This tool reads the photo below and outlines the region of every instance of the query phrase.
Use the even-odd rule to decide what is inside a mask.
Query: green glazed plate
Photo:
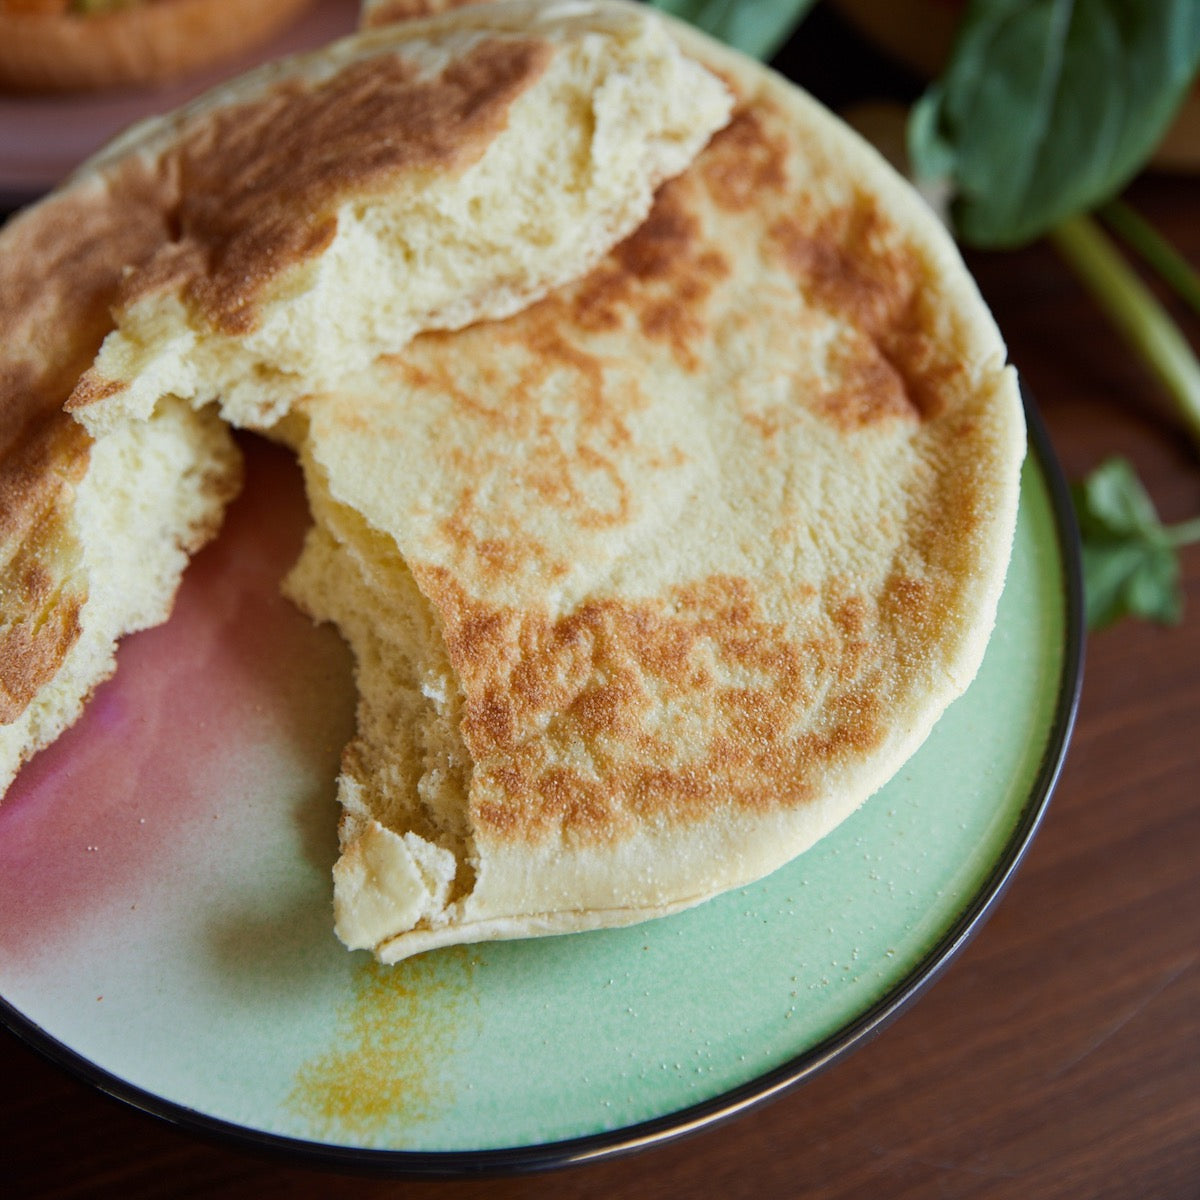
[[[97,693],[83,721],[26,767],[0,811],[0,1018],[21,1037],[102,1089],[178,1125],[312,1162],[412,1176],[530,1168],[601,1156],[664,1139],[734,1113],[806,1077],[847,1052],[910,1001],[963,944],[997,899],[1039,823],[1067,746],[1079,686],[1082,638],[1077,540],[1062,480],[1033,412],[1014,556],[994,635],[978,677],[896,778],[828,838],[773,876],[680,915],[627,929],[442,950],[388,969],[343,949],[331,933],[329,872],[336,850],[333,776],[354,715],[348,656],[330,630],[314,628],[278,596],[278,581],[298,551],[306,514],[297,470],[282,451],[250,442],[248,484],[220,539],[194,561],[169,623],[123,643],[117,675]]]

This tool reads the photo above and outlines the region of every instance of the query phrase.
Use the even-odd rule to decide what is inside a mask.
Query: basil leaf
[[[1093,631],[1102,629],[1125,617],[1136,617],[1164,624],[1177,624],[1182,616],[1183,600],[1178,559],[1171,547],[1151,541],[1130,539],[1105,545],[1085,544],[1081,553],[1085,582],[1085,615],[1088,628]]]
[[[910,127],[910,153],[919,176],[950,178],[958,193],[952,215],[962,240],[982,246],[1012,246],[1032,240],[1067,217],[1107,201],[1138,171],[1157,145],[1200,67],[1200,3],[1186,0],[973,0],[966,12],[946,71],[918,103]]]
[[[1132,465],[1123,458],[1109,458],[1092,472],[1082,486],[1083,505],[1079,515],[1082,528],[1086,526],[1089,533],[1120,537],[1124,535],[1151,532],[1161,527],[1153,502],[1138,478]]]
[[[768,60],[779,50],[815,0],[649,0],[651,5],[689,22],[714,37],[759,60]]]
[[[1105,462],[1072,490],[1081,534],[1086,619],[1089,629],[1098,630],[1128,615],[1173,625],[1182,618],[1183,602],[1178,555],[1170,532],[1162,525],[1151,500],[1129,463],[1116,457]]]

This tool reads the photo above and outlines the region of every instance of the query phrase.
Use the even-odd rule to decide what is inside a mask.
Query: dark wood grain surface
[[[821,1076],[724,1124],[625,1158],[525,1177],[427,1183],[355,1178],[294,1167],[196,1139],[100,1095],[0,1032],[0,1196],[436,1197],[440,1200],[720,1197],[890,1198],[1200,1198],[1200,605],[1200,547],[1183,555],[1188,612],[1177,628],[1127,624],[1091,638],[1073,746],[1045,822],[1015,881],[987,925],[933,987],[882,1034]],[[1200,461],[1166,416],[1152,381],[1137,367],[1048,247],[970,258],[1070,478],[1117,451],[1133,459],[1167,520],[1200,513]],[[1200,265],[1200,177],[1146,175],[1132,189],[1136,205]],[[801,59],[830,64],[823,37],[843,52],[838,33],[818,24]]]

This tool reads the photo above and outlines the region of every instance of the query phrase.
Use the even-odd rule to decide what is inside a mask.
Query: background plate
[[[105,1090],[182,1126],[329,1165],[413,1175],[536,1167],[607,1154],[684,1132],[764,1098],[841,1056],[912,998],[961,945],[995,900],[1036,828],[1065,751],[1078,691],[1082,641],[1075,533],[1059,472],[1031,412],[1032,452],[1025,468],[1015,551],[994,634],[979,676],[897,777],[827,839],[772,877],[674,917],[627,929],[439,951],[386,969],[341,948],[331,932],[329,870],[335,855],[334,770],[353,721],[349,660],[335,634],[312,626],[277,595],[279,578],[296,556],[307,517],[298,472],[284,451],[248,440],[248,483],[219,540],[195,559],[167,625],[125,640],[116,677],[98,692],[84,720],[26,768],[0,811],[0,1016],[23,1038]]]

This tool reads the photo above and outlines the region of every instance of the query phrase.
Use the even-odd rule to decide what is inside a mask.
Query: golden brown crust
[[[77,574],[79,550],[71,535],[70,520],[74,489],[87,467],[90,441],[76,422],[57,414],[32,424],[18,445],[10,445],[0,461],[0,539],[12,552],[0,571],[0,725],[16,720],[39,690],[55,675],[80,633],[80,614],[87,597],[86,582]]]
[[[832,212],[804,216],[803,198],[791,195],[784,165],[785,144],[777,124],[771,127],[769,106],[742,108],[727,127],[715,135],[693,172],[664,186],[646,223],[570,293],[568,313],[553,301],[545,306],[542,337],[565,320],[587,331],[618,329],[632,316],[644,338],[667,343],[684,368],[693,369],[709,331],[704,316],[707,297],[732,268],[719,240],[705,236],[695,202],[703,184],[703,202],[719,213],[746,214],[754,206],[779,215],[768,220],[768,256],[788,270],[813,306],[856,328],[862,336],[842,350],[835,366],[843,382],[826,396],[824,410],[831,421],[851,428],[898,416],[930,417],[936,413],[940,395],[955,386],[962,369],[954,356],[935,343],[923,285],[927,270],[890,228],[878,198],[865,191]]]
[[[923,419],[938,415],[944,394],[959,374],[958,364],[934,343],[929,312],[923,308],[925,270],[913,250],[898,243],[875,197],[859,191],[851,201],[813,225],[800,216],[782,215],[770,228],[779,252],[801,287],[817,306],[844,319],[863,335],[842,361],[848,384],[826,406],[829,416],[854,428],[879,417],[910,412]]]
[[[660,189],[649,217],[572,295],[568,320],[587,330],[618,329],[631,318],[646,339],[666,345],[686,370],[697,366],[697,347],[705,338],[704,303],[716,284],[731,271],[728,259],[719,248],[704,241],[696,215],[687,207],[686,196],[693,184],[685,180],[673,180]],[[560,316],[550,307],[544,311],[544,325],[547,330],[557,325]]]
[[[165,215],[172,232],[136,270],[128,273],[115,301],[121,307],[177,286],[215,328],[234,335],[251,331],[258,321],[257,302],[272,280],[327,248],[337,229],[337,203],[348,196],[368,196],[402,171],[460,171],[480,156],[504,123],[511,104],[542,72],[551,50],[542,41],[515,39],[484,40],[433,78],[422,77],[412,62],[399,54],[381,53],[353,62],[324,82],[283,81],[258,100],[221,108],[182,131],[179,141],[160,154],[159,172],[181,181],[179,193]],[[110,395],[113,384],[86,377],[67,406],[74,412]]]
[[[439,532],[463,569],[494,585],[532,561],[548,583],[561,578],[568,568],[520,521],[506,521],[472,484],[502,470],[543,504],[586,530],[621,529],[631,518],[631,498],[621,463],[634,448],[630,426],[649,403],[636,373],[624,370],[622,338],[634,340],[643,359],[664,353],[682,377],[712,371],[714,321],[737,324],[734,257],[747,246],[788,287],[803,296],[807,313],[837,321],[844,337],[829,350],[828,376],[811,390],[812,411],[846,434],[895,421],[909,427],[934,417],[964,372],[952,346],[934,342],[923,287],[928,272],[868,194],[856,192],[849,203],[808,218],[781,162],[781,117],[762,104],[743,113],[713,139],[690,172],[662,186],[649,218],[589,274],[507,322],[420,338],[414,349],[387,362],[400,387],[447,398],[447,423],[469,420],[480,433],[441,446],[449,477],[462,481]],[[756,398],[747,395],[741,417],[768,442],[794,423],[802,407],[756,407]],[[571,440],[560,441],[537,398],[565,388],[576,411]],[[347,404],[337,417],[345,430],[364,430],[371,410]],[[748,209],[731,180],[748,175],[756,180],[757,209]],[[727,237],[716,232],[730,213],[740,222]],[[677,446],[666,453],[677,467],[684,452]],[[501,462],[517,446],[523,447],[517,462]],[[646,464],[651,470],[672,465],[652,458]]]
[[[229,58],[270,38],[310,6],[313,0],[262,0],[240,5],[231,0],[156,0],[113,11],[95,14],[0,11],[0,88],[24,91],[89,90],[166,82]]]
[[[6,297],[0,313],[0,454],[20,436],[28,422],[58,409],[111,327],[110,310],[126,270],[142,264],[169,235],[168,216],[176,201],[176,180],[132,158],[107,176],[61,192],[10,221],[0,234],[0,295]]]
[[[684,585],[653,601],[593,600],[562,616],[511,610],[470,599],[445,571],[424,569],[415,574],[444,622],[447,649],[463,686],[465,714],[461,730],[475,766],[471,819],[481,838],[536,842],[552,834],[573,843],[618,840],[639,824],[686,825],[732,809],[760,810],[802,805],[813,795],[832,760],[846,753],[867,754],[885,737],[885,692],[879,628],[869,601],[849,589],[831,605],[832,617],[815,617],[805,638],[765,615],[751,580],[717,576]],[[695,747],[685,734],[689,718],[720,733]],[[820,699],[827,718],[818,729],[803,721]],[[679,712],[678,728],[663,727],[657,719],[665,708]]]
[[[359,28],[376,28],[402,21],[418,19],[485,1],[481,0],[364,0],[360,10]]]
[[[70,577],[76,566],[70,520],[74,491],[88,466],[91,440],[61,409],[80,372],[89,364],[110,326],[109,311],[126,267],[145,259],[164,236],[162,214],[171,202],[171,183],[131,161],[103,186],[92,184],[61,193],[11,221],[0,236],[0,347],[0,583],[0,723],[11,723],[59,667],[79,633],[78,615],[87,594],[85,584]]]

